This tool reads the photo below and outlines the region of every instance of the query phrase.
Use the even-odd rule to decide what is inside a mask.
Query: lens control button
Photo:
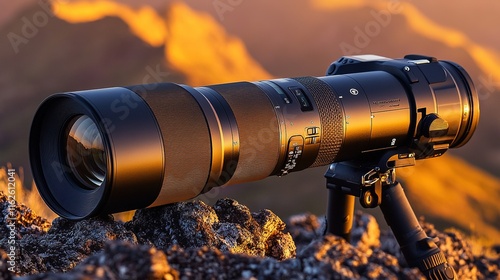
[[[316,136],[312,137],[307,137],[305,142],[306,142],[307,145],[314,144],[319,144],[320,142],[320,138],[319,136]]]
[[[315,135],[319,134],[319,127],[308,127],[307,130],[307,135]]]
[[[405,75],[408,79],[410,83],[415,83],[419,82],[419,80],[417,76],[416,76],[413,68],[416,66],[405,66],[403,70],[405,71],[403,71]]]

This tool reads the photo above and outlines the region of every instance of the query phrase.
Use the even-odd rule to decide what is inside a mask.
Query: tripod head
[[[389,185],[396,182],[396,168],[406,167],[415,165],[415,154],[404,148],[383,152],[374,157],[367,159],[340,162],[331,164],[325,175],[327,179],[327,188],[337,190],[349,195],[359,197],[361,205],[366,208],[374,208],[378,206],[382,203],[382,186],[385,184]]]

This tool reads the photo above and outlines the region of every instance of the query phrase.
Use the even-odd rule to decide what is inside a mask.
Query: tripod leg
[[[328,201],[327,218],[327,227],[326,232],[342,237],[347,241],[350,242],[350,236],[353,222],[355,197],[351,195],[346,194],[336,189],[328,189],[329,193]]]
[[[428,237],[421,227],[405,195],[402,186],[398,183],[385,186],[382,192],[382,202],[380,206],[386,221],[391,228],[399,244],[405,258],[411,267],[418,267],[427,279],[456,279],[456,275],[454,270],[447,262],[443,254],[432,239]]]

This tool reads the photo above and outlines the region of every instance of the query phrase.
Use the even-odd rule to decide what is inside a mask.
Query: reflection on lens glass
[[[90,189],[94,189],[102,185],[106,174],[106,154],[102,140],[101,134],[93,120],[83,114],[72,119],[68,124],[66,144],[66,156],[67,162],[73,174],[80,183],[82,183],[84,188]]]

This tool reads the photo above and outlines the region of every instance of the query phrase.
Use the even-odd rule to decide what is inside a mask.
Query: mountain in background
[[[94,22],[71,24],[51,16],[45,26],[38,28],[37,34],[26,44],[20,45],[19,53],[15,54],[7,36],[12,32],[20,33],[24,24],[22,17],[30,19],[42,9],[35,3],[0,26],[0,97],[0,166],[10,161],[16,166],[29,167],[27,148],[29,126],[38,105],[46,97],[53,93],[111,86],[139,84],[152,68],[169,74],[163,81],[187,83],[189,75],[176,69],[164,56],[170,45],[153,47],[132,34],[127,24],[115,17],[108,17]],[[211,1],[185,1],[193,7],[207,12],[199,17],[210,18],[229,34],[241,38],[251,56],[276,77],[322,75],[330,62],[343,55],[340,43],[354,44],[357,30],[363,30],[369,22],[376,21],[373,15],[382,12],[371,7],[336,10],[320,10],[309,4],[285,5],[280,2],[259,1],[245,1],[220,16]],[[500,211],[496,203],[500,197],[500,180],[478,170],[473,165],[478,166],[496,175],[500,174],[500,148],[497,141],[500,137],[496,104],[500,104],[500,95],[495,81],[483,86],[482,117],[476,133],[469,144],[451,153],[465,158],[471,165],[452,157],[446,157],[424,161],[410,171],[401,171],[407,190],[416,212],[447,226],[452,225],[468,230],[473,226],[478,231],[498,240],[499,235]],[[218,189],[202,198],[210,200],[211,195],[230,195],[255,209],[269,208],[281,215],[307,211],[324,213],[326,185],[322,176],[326,168],[317,168],[280,178],[271,178],[245,186]],[[453,48],[415,33],[402,15],[392,14],[390,22],[371,38],[362,52],[400,58],[409,52],[427,54],[457,62],[464,66],[476,82],[490,79],[489,73],[482,73],[465,49]],[[467,31],[471,38],[488,37],[488,32],[469,26]],[[165,7],[155,1],[158,14],[167,18],[172,5]],[[434,11],[444,11],[449,4],[433,2]],[[210,38],[202,43],[189,45],[198,47],[200,52],[211,43]],[[461,214],[456,218],[442,209],[457,209]],[[442,24],[454,18],[451,13],[443,13]],[[476,39],[488,46],[498,46],[498,42]],[[493,9],[480,16],[497,18]],[[223,61],[213,56],[213,66]],[[478,208],[490,209],[484,212]],[[477,21],[469,21],[472,26]],[[468,210],[464,216],[463,208]]]

